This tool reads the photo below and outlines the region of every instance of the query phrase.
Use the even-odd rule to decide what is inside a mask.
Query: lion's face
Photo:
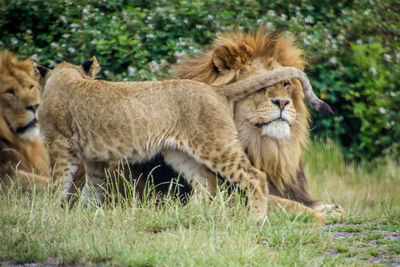
[[[37,136],[39,132],[37,126],[37,120],[36,111],[38,107],[40,98],[40,91],[38,81],[29,73],[24,70],[14,68],[0,74],[0,104],[2,116],[13,135],[16,135],[25,140],[31,140]]]
[[[301,84],[297,79],[285,80],[274,85],[263,89],[246,97],[235,104],[234,109],[235,120],[241,127],[245,127],[249,130],[263,136],[269,137],[275,139],[287,139],[291,137],[292,132],[297,131],[298,124],[303,124],[308,122],[303,120],[308,116],[303,102],[304,96]],[[270,60],[266,60],[254,59],[251,63],[244,67],[235,75],[237,80],[241,80],[258,74],[264,72],[268,72],[275,68],[282,66],[278,63]],[[224,75],[229,75],[227,71]]]
[[[238,102],[235,106],[234,112],[236,121],[243,123],[257,131],[262,135],[268,136],[272,138],[281,139],[289,138],[291,134],[291,126],[296,122],[297,112],[293,100],[293,86],[291,85],[291,81],[285,81],[255,93]]]

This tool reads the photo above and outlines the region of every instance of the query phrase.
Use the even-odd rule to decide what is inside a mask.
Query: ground
[[[313,142],[304,159],[306,172],[310,180],[310,193],[325,202],[339,204],[349,212],[346,217],[330,219],[326,224],[318,225],[305,214],[289,215],[280,210],[271,213],[261,222],[252,221],[243,198],[238,194],[228,195],[224,190],[220,191],[214,201],[200,200],[183,205],[173,199],[168,198],[161,204],[153,197],[141,204],[133,198],[128,202],[119,203],[106,207],[84,206],[80,202],[74,209],[60,208],[59,197],[46,193],[24,193],[17,189],[0,192],[0,260],[4,266],[53,266],[59,264],[75,266],[102,266],[106,265],[121,266],[260,266],[321,266],[332,265],[361,266],[379,264],[400,266],[400,184],[399,177],[400,169],[395,162],[388,160],[375,163],[349,163],[345,161],[339,147],[331,142]]]

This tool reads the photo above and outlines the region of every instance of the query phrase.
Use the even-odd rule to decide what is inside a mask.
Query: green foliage
[[[389,154],[399,159],[400,141],[400,82],[397,78],[400,74],[400,48],[398,44],[400,33],[400,4],[395,0],[381,1],[327,1],[278,1],[234,0],[230,1],[214,0],[165,0],[153,1],[119,0],[102,1],[86,0],[61,0],[51,1],[29,0],[0,0],[0,45],[19,53],[21,57],[31,57],[40,64],[51,66],[62,60],[80,63],[96,55],[103,68],[102,77],[111,80],[150,80],[168,77],[169,67],[185,54],[196,53],[206,49],[218,32],[238,28],[244,30],[255,30],[262,22],[268,30],[282,29],[295,34],[299,46],[305,49],[310,65],[308,72],[316,93],[333,107],[337,114],[333,116],[313,112],[313,133],[322,136],[328,136],[339,139],[348,151],[349,157],[358,159],[363,158],[369,159],[377,156]]]

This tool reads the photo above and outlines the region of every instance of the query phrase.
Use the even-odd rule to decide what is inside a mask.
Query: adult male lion
[[[8,51],[4,51],[0,53],[0,181],[5,181],[8,175],[13,180],[17,180],[26,190],[30,185],[35,184],[40,187],[47,186],[50,174],[49,162],[47,152],[39,138],[39,132],[36,117],[36,110],[39,104],[40,96],[40,87],[38,81],[39,77],[38,72],[34,67],[34,63],[30,60],[18,61],[12,53]]]
[[[234,104],[234,119],[239,132],[239,137],[249,158],[255,167],[266,172],[268,176],[270,194],[297,201],[319,212],[329,212],[345,214],[340,206],[330,205],[325,205],[311,198],[306,189],[306,180],[301,163],[301,149],[309,141],[309,124],[310,116],[304,103],[304,99],[313,107],[319,110],[331,112],[330,108],[318,101],[312,92],[307,91],[303,92],[303,88],[297,79],[291,79],[282,82],[241,99]],[[306,63],[303,58],[303,51],[294,45],[294,39],[290,36],[284,36],[278,33],[266,33],[262,28],[251,34],[240,32],[225,34],[215,40],[211,49],[194,57],[187,58],[174,68],[174,74],[176,78],[191,79],[214,85],[225,85],[240,81],[257,73],[264,73],[283,66],[291,66],[303,70]],[[145,178],[151,169],[155,183],[159,183],[167,180],[166,175],[172,170],[158,157],[155,161],[134,166],[134,169],[142,170]]]
[[[239,137],[249,158],[255,167],[266,172],[268,176],[269,188],[271,194],[300,202],[320,212],[332,211],[340,214],[345,213],[340,206],[326,205],[311,198],[306,189],[306,178],[303,171],[301,161],[301,149],[307,144],[309,137],[309,126],[310,116],[304,103],[304,96],[302,87],[298,80],[291,79],[246,97],[235,104],[234,109],[234,119],[239,132]],[[303,51],[295,46],[293,37],[283,35],[279,33],[267,33],[261,28],[254,33],[246,33],[240,32],[225,34],[215,40],[214,44],[210,50],[191,58],[184,59],[182,63],[175,67],[174,73],[177,78],[191,79],[214,85],[224,85],[241,80],[257,72],[270,71],[283,66],[291,66],[303,70],[306,64],[303,58]],[[305,91],[307,101],[314,107],[319,107],[308,101],[309,97]]]

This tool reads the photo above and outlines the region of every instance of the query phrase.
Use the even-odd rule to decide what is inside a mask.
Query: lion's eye
[[[255,91],[258,92],[262,92],[266,90],[267,88],[268,87],[264,87]]]
[[[31,91],[34,87],[34,85],[30,85],[29,88]]]
[[[289,88],[291,84],[290,83],[290,82],[285,81],[284,83],[283,81],[283,85],[287,90]]]
[[[9,94],[15,96],[15,92],[14,89],[10,88],[6,90],[5,93],[5,94]]]

